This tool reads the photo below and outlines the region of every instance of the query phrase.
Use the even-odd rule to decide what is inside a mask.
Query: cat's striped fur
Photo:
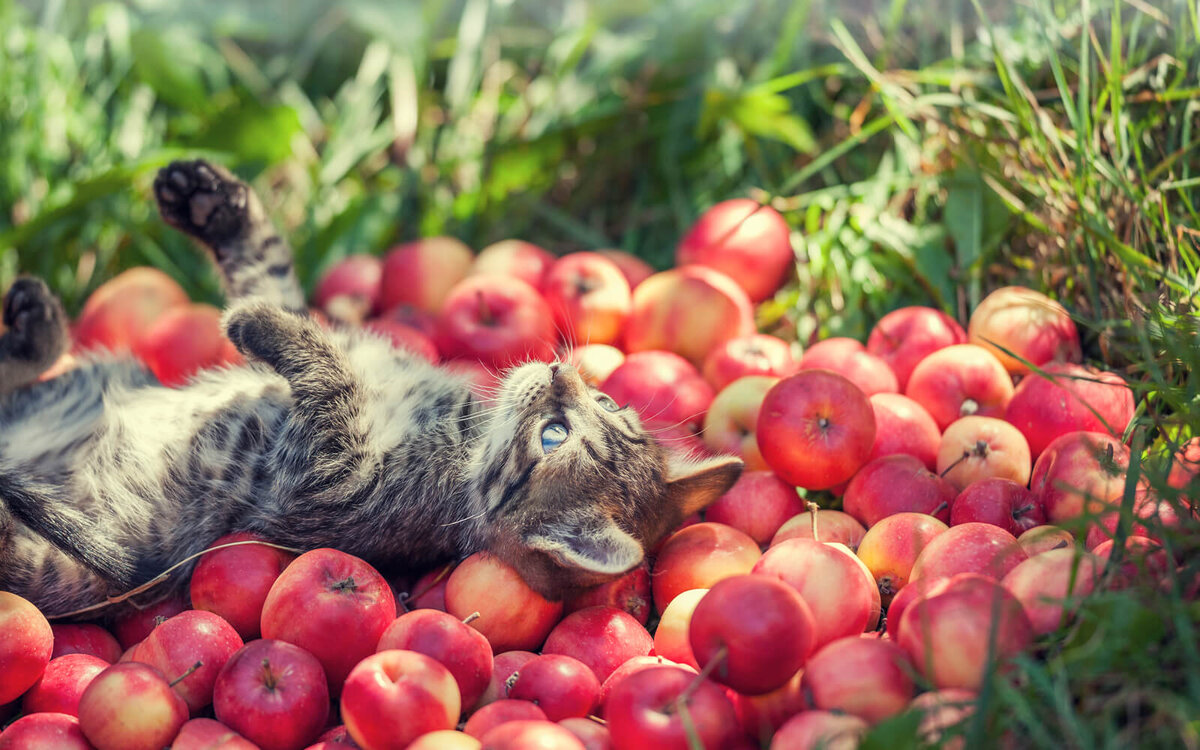
[[[550,597],[618,575],[641,561],[645,549],[686,516],[718,497],[740,473],[741,462],[727,457],[696,463],[675,460],[647,435],[631,409],[618,409],[566,364],[529,363],[508,372],[492,405],[483,405],[461,379],[364,332],[326,330],[304,313],[287,246],[271,226],[253,192],[226,172],[204,162],[174,163],[156,179],[156,195],[165,220],[209,246],[221,271],[231,305],[224,319],[227,334],[251,364],[202,374],[183,389],[164,389],[146,370],[126,358],[99,357],[52,381],[27,385],[66,343],[61,310],[42,283],[22,278],[6,298],[5,321],[9,329],[0,340],[0,388],[11,391],[0,398],[0,588],[22,594],[52,614],[87,606],[145,581],[229,531],[252,530],[285,545],[309,549],[328,545],[361,556],[386,572],[410,571],[486,547],[514,565],[535,588]],[[548,453],[540,433],[550,419],[570,427],[567,441]]]

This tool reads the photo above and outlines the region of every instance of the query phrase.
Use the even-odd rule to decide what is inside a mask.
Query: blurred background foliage
[[[778,207],[794,229],[797,276],[758,312],[762,328],[805,342],[827,335],[862,336],[882,313],[904,304],[935,304],[964,321],[976,302],[998,284],[1026,283],[1063,301],[1080,322],[1087,357],[1128,376],[1142,401],[1130,439],[1152,460],[1200,429],[1200,344],[1196,315],[1200,251],[1200,8],[1187,0],[743,0],[356,0],[210,0],[204,3],[0,0],[0,287],[20,271],[46,277],[74,311],[98,284],[130,265],[151,264],[170,272],[197,300],[220,301],[206,258],[156,217],[148,187],[157,168],[174,158],[208,155],[252,181],[293,243],[305,285],[347,253],[381,253],[398,241],[435,234],[458,236],[475,248],[516,236],[558,252],[619,246],[666,268],[680,236],[702,211],[722,199],[747,195]],[[1180,594],[1188,575],[1200,575],[1200,545],[1167,534],[1177,558],[1192,561],[1164,589],[1097,596],[1077,629],[987,693],[978,717],[963,728],[975,748],[1007,735],[1018,747],[1200,747],[1200,610]],[[867,746],[912,747],[912,718],[879,727]],[[1134,490],[1131,479],[1120,534],[1128,533]],[[1142,467],[1159,487],[1162,463]]]

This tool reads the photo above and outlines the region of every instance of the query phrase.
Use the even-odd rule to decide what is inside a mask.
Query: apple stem
[[[408,602],[418,599],[425,594],[432,590],[444,579],[451,573],[455,566],[452,562],[444,566],[434,578],[422,589],[414,593],[402,592],[398,599],[406,611],[411,611],[408,606]]]
[[[268,658],[264,658],[261,663],[264,674],[264,683],[268,690],[274,690],[277,684],[277,678],[271,669]]]
[[[818,526],[818,515],[819,507],[815,502],[807,501],[806,506],[810,514],[812,536],[815,541],[819,541]]]
[[[989,452],[990,446],[985,440],[977,440],[972,453],[973,455],[980,458],[987,458]]]
[[[1013,510],[1011,514],[1014,519],[1019,517],[1025,513],[1033,510],[1036,506],[1032,503],[1025,505],[1020,507]]]
[[[726,645],[722,644],[693,680],[673,702],[674,709],[678,710],[685,707],[687,701],[715,669],[723,663],[728,654],[728,649]]]
[[[607,720],[592,714],[590,714],[584,718],[586,718],[598,724],[603,726],[607,726]]]
[[[202,661],[197,661],[183,673],[168,683],[169,687],[173,687],[185,679],[204,665]]]
[[[485,296],[481,289],[477,294],[478,312],[480,320],[484,325],[490,326],[493,321],[493,317],[487,304]]]
[[[475,611],[471,613],[466,617],[462,620],[463,624],[469,624],[475,620],[481,618],[481,614],[479,611]]]
[[[950,507],[948,502],[943,500],[931,511],[929,515],[934,516]]]
[[[336,591],[345,591],[347,590],[354,591],[357,587],[355,580],[353,576],[350,576],[345,579],[333,584],[332,589]]]
[[[971,457],[972,451],[964,450],[961,457],[953,462],[942,471],[939,475],[941,478],[945,478],[952,470],[965,460]]]

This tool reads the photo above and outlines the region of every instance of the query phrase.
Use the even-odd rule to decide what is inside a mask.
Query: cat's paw
[[[223,327],[226,335],[239,351],[246,357],[263,361],[273,366],[278,366],[280,358],[297,339],[305,321],[301,317],[276,305],[260,301],[251,301],[231,307],[223,317]]]
[[[223,244],[245,231],[249,218],[249,188],[226,171],[203,160],[173,162],[160,170],[154,181],[154,192],[163,219],[172,226],[198,239],[218,251]]]
[[[3,321],[8,330],[8,334],[17,345],[12,350],[21,353],[23,358],[32,361],[50,363],[66,349],[67,341],[66,317],[61,304],[42,280],[34,277],[22,277],[15,280],[3,299]]]

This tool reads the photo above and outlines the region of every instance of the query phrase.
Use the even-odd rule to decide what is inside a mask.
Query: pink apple
[[[786,721],[809,708],[807,699],[802,690],[802,681],[804,669],[797,671],[783,686],[771,692],[755,696],[748,696],[729,690],[728,695],[733,703],[741,726],[747,737],[759,743],[754,747],[762,747],[769,743],[772,737]]]
[[[1046,364],[1039,373],[1031,373],[1020,381],[1006,410],[1005,419],[1017,427],[1027,439],[1033,456],[1037,456],[1057,437],[1073,431],[1107,432],[1120,438],[1134,415],[1134,396],[1123,378],[1113,373],[1064,362],[1052,362]]]
[[[409,745],[407,750],[480,750],[482,744],[476,738],[456,730],[437,730],[420,736]]]
[[[553,359],[556,334],[552,312],[537,290],[519,279],[507,276],[473,275],[455,285],[444,300],[437,327],[437,348],[446,358],[475,358],[490,368],[505,368],[530,359],[548,361]]]
[[[917,712],[921,717],[917,732],[922,741],[946,750],[964,750],[966,738],[959,734],[947,737],[946,730],[961,724],[971,716],[978,696],[974,691],[950,688],[925,692],[913,699],[909,706],[909,710]]]
[[[856,550],[867,529],[854,517],[842,511],[820,509],[794,515],[782,524],[770,541],[772,547],[786,540],[796,538],[816,539],[822,542],[835,542],[843,544],[851,550]]]
[[[53,649],[53,632],[48,621],[35,605],[24,598],[10,592],[0,591],[0,631],[4,636],[0,641],[0,705],[14,701],[38,681],[49,663]]]
[[[567,254],[557,260],[546,275],[541,289],[554,315],[554,321],[562,339],[573,345],[610,344],[617,340],[630,313],[632,300],[629,284],[617,266],[599,254],[586,252]]]
[[[259,747],[228,727],[215,720],[206,718],[195,718],[185,723],[171,745],[171,750],[262,750]]]
[[[640,283],[655,273],[654,269],[649,263],[630,253],[617,249],[602,249],[595,252],[611,261],[619,268],[626,279],[631,290],[636,288]]]
[[[746,376],[734,381],[721,390],[712,401],[705,416],[702,435],[706,445],[713,453],[735,455],[743,459],[746,469],[750,471],[762,471],[768,468],[760,452],[757,440],[757,426],[759,411],[767,392],[780,380],[772,376]]]
[[[127,649],[139,643],[161,622],[189,608],[187,602],[182,595],[175,594],[156,601],[140,609],[131,608],[117,615],[114,619],[112,630],[122,649]]]
[[[1118,506],[1124,491],[1130,450],[1117,439],[1106,433],[1088,432],[1071,432],[1056,438],[1041,454],[1034,465],[1030,481],[1030,489],[1037,494],[1043,505],[1048,522],[1056,524],[1085,516],[1097,516]]]
[[[869,730],[869,725],[858,717],[829,711],[811,710],[796,715],[783,724],[771,742],[769,750],[855,750]]]
[[[473,708],[477,714],[483,707],[500,700],[507,699],[508,686],[515,677],[521,666],[537,655],[530,651],[515,650],[499,653],[494,656],[492,675],[484,692]]]
[[[432,731],[452,729],[457,725],[461,707],[460,695],[454,677],[442,664],[423,654],[398,649],[379,652],[367,657],[358,663],[346,678],[340,701],[341,715],[352,738],[366,750],[404,750],[415,738]]]
[[[873,411],[868,400],[859,388],[842,376],[823,370],[806,370],[781,380],[767,393],[759,413],[758,442],[763,457],[769,466],[786,481],[796,486],[812,490],[832,487],[850,478],[866,461],[874,441],[876,430]]]
[[[651,578],[655,605],[658,611],[663,611],[677,595],[689,589],[709,588],[721,579],[750,572],[761,556],[758,546],[753,539],[744,533],[726,525],[710,522],[705,522],[692,525],[674,533],[663,542],[654,561]]]
[[[604,724],[592,718],[571,717],[557,722],[560,726],[569,731],[579,740],[585,750],[615,750],[610,733]]]
[[[798,363],[793,356],[791,345],[779,338],[764,334],[755,333],[727,340],[710,351],[704,361],[702,369],[704,376],[713,388],[719,391],[737,379],[752,375],[782,377],[793,374],[798,369]]]
[[[478,552],[464,559],[451,574],[446,586],[446,606],[449,613],[463,620],[477,611],[481,615],[468,624],[483,634],[496,653],[512,650],[525,650],[538,648],[562,616],[564,604],[547,600],[531,588],[511,566],[488,552]]]
[[[1057,629],[1072,612],[1079,599],[1090,594],[1094,588],[1101,572],[1102,564],[1096,556],[1070,548],[1050,550],[1031,557],[1019,564],[1003,577],[1001,582],[1021,603],[1032,624],[1035,636],[1045,635]]]
[[[597,388],[625,361],[625,354],[619,349],[611,345],[594,343],[571,348],[567,354],[566,361],[575,367],[586,383]]]
[[[243,639],[252,639],[260,636],[262,607],[272,584],[295,557],[292,553],[264,544],[242,544],[208,552],[201,557],[194,570],[189,586],[192,605],[196,610],[205,610],[218,615],[231,625]],[[240,542],[266,541],[253,534],[241,532],[221,536],[209,548]]]
[[[265,750],[286,750],[307,745],[315,740],[324,726],[329,712],[329,694],[324,669],[317,658],[300,647],[279,640],[259,639],[249,643],[229,658],[217,678],[213,691],[213,708],[218,720]]]
[[[1039,366],[1055,360],[1077,362],[1081,359],[1080,341],[1075,324],[1062,305],[1039,292],[1021,286],[1010,286],[995,290],[982,300],[972,313],[968,327],[968,336],[971,343],[986,347],[993,352],[1007,370],[1014,374],[1024,374],[1030,370],[1023,360]]]
[[[184,289],[167,274],[154,268],[142,266],[128,269],[101,285],[88,297],[73,327],[73,337],[76,351],[84,351],[98,348],[116,352],[130,351],[143,336],[162,316],[170,308],[187,305],[190,301]]]
[[[77,718],[66,714],[49,712],[26,715],[9,724],[0,734],[0,750],[95,750],[92,744],[88,742],[81,729]]]
[[[394,348],[404,350],[420,358],[432,363],[438,363],[440,355],[433,339],[412,326],[393,320],[385,318],[378,318],[367,321],[363,326],[364,329],[375,333],[386,339]]]
[[[743,290],[725,274],[704,266],[688,265],[655,274],[640,284],[632,297],[632,311],[623,337],[627,351],[665,350],[677,353],[697,367],[701,366],[709,352],[730,339],[746,336],[754,332],[753,309]]]
[[[688,433],[697,434],[701,431],[705,416],[715,394],[693,365],[674,353],[663,351],[646,351],[629,354],[604,382],[602,389],[620,405],[633,407],[646,425],[655,428],[680,426]]]
[[[1162,586],[1170,563],[1165,550],[1159,542],[1144,536],[1131,535],[1126,537],[1120,564],[1107,581],[1107,588],[1114,590],[1120,590],[1140,587],[1148,589]],[[1105,568],[1109,567],[1116,539],[1109,539],[1097,545],[1092,551],[1101,566]]]
[[[77,717],[79,700],[83,692],[94,677],[108,667],[109,663],[97,657],[85,654],[70,654],[50,660],[40,678],[22,697],[22,712],[28,714],[41,712],[66,714]]]
[[[580,610],[566,616],[550,633],[542,649],[542,653],[569,656],[588,666],[601,683],[608,678],[614,670],[630,658],[651,654],[654,648],[654,641],[643,625],[625,611],[607,606],[596,606]]]
[[[815,709],[841,712],[861,718],[872,725],[904,710],[914,694],[912,675],[914,667],[905,651],[891,641],[850,636],[831,642],[812,655],[805,666],[802,689]]]
[[[691,619],[696,607],[709,589],[690,589],[680,593],[662,610],[653,638],[653,651],[656,656],[668,659],[675,663],[687,665],[698,671],[699,667],[690,642],[689,633]]]
[[[1019,430],[1001,419],[982,416],[966,416],[955,421],[945,428],[938,453],[938,473],[948,481],[959,491],[980,480],[996,477],[1008,479],[1024,486],[1028,483],[1032,465],[1029,445]]]
[[[52,624],[53,642],[52,658],[74,653],[89,654],[100,658],[109,663],[115,663],[120,657],[122,650],[115,637],[102,627],[92,624]]]
[[[133,352],[147,364],[161,383],[168,386],[179,386],[186,383],[201,370],[242,362],[242,357],[223,334],[220,322],[221,312],[212,305],[194,303],[176,306],[162,312],[161,316],[143,332],[142,336],[133,344]]]
[[[464,726],[464,732],[469,736],[480,738],[493,728],[509,722],[531,720],[547,720],[545,712],[532,701],[503,698],[478,709],[467,721]],[[517,673],[510,680],[515,681]],[[532,654],[530,661],[537,656]]]
[[[921,461],[911,455],[895,454],[876,459],[862,467],[847,486],[843,499],[845,511],[863,523],[868,529],[888,516],[901,512],[914,512],[930,514],[943,521],[949,521],[950,506],[956,495],[954,487],[943,478],[925,468]]]
[[[900,512],[882,518],[867,531],[860,542],[857,552],[859,558],[871,573],[878,586],[883,604],[890,604],[894,596],[907,585],[914,562],[931,540],[948,529],[947,525],[933,516],[916,512]]]
[[[1181,446],[1173,455],[1167,479],[1168,486],[1181,491],[1187,490],[1194,477],[1200,474],[1200,436],[1191,439]]]
[[[891,367],[897,378],[900,389],[905,389],[912,371],[920,360],[937,350],[948,346],[967,343],[967,334],[955,320],[941,311],[928,307],[913,306],[897,309],[883,316],[870,332],[866,345],[867,351],[881,358]]]
[[[420,576],[403,592],[397,594],[397,611],[411,611],[419,609],[432,609],[445,612],[445,587],[450,574],[457,563],[450,563],[430,570]]]
[[[400,616],[385,629],[376,648],[376,652],[394,649],[402,649],[422,653],[435,659],[450,671],[459,689],[462,705],[467,711],[479,700],[490,681],[493,669],[493,655],[491,646],[482,634],[451,614],[432,609],[419,609]]]
[[[557,653],[539,655],[522,666],[509,690],[511,699],[531,701],[544,711],[548,720],[557,721],[571,717],[584,717],[592,713],[598,704],[600,683],[592,669],[576,658]]]
[[[1018,541],[1030,557],[1052,549],[1060,549],[1075,546],[1075,537],[1070,531],[1054,525],[1039,525],[1025,530],[1018,535]]]
[[[380,308],[382,263],[378,257],[365,254],[352,254],[338,261],[322,273],[313,294],[313,304],[335,320],[357,325]]]
[[[951,506],[950,524],[954,526],[969,522],[991,523],[1016,536],[1043,523],[1045,519],[1044,511],[1037,497],[1023,484],[1006,478],[992,477],[974,482],[961,491]]]
[[[896,376],[885,361],[869,352],[857,340],[843,337],[835,337],[820,341],[810,346],[799,363],[799,369],[822,369],[837,372],[853,382],[868,397],[878,393],[895,393],[900,389]]]
[[[940,429],[944,430],[953,422],[962,417],[974,415],[1002,418],[1014,391],[1011,378],[995,356],[988,350],[973,344],[962,344],[939,349],[920,361],[911,374],[905,394],[922,405],[934,419]]]
[[[152,666],[135,662],[126,662],[110,666],[92,679],[79,700],[79,723],[84,735],[99,750],[159,750],[168,745],[188,718],[187,704],[174,692],[161,672]]]
[[[734,708],[721,688],[709,681],[694,683],[695,677],[691,672],[675,666],[652,666],[627,675],[613,686],[604,706],[604,713],[615,746],[624,750],[685,750],[693,745],[688,739],[689,735],[698,737],[703,747],[725,747],[741,732]],[[686,712],[691,722],[685,723],[682,714]]]
[[[869,397],[874,414],[877,428],[876,437],[869,456],[870,460],[893,454],[907,454],[919,458],[931,472],[936,468],[937,454],[941,441],[941,432],[933,418],[918,402],[898,393],[877,393]]]
[[[708,521],[726,524],[746,533],[761,547],[770,543],[785,522],[804,511],[804,504],[795,489],[770,471],[747,470],[743,472],[735,484],[711,506],[706,510],[705,517]],[[823,541],[840,541],[833,539],[823,539]]]
[[[965,523],[954,526],[931,539],[917,558],[912,567],[910,580],[946,578],[961,573],[978,573],[999,580],[1028,556],[1012,534],[997,526],[987,523]]]
[[[480,738],[481,750],[585,750],[584,745],[568,730],[551,721],[542,720],[508,722],[491,730]]]
[[[651,656],[640,656],[629,659],[610,675],[601,685],[600,698],[600,708],[598,714],[602,717],[607,698],[613,688],[629,675],[650,667],[671,666],[687,671],[691,674],[698,674],[698,670],[692,666],[675,662],[658,654]],[[683,636],[686,641],[686,631]]]
[[[574,612],[594,606],[607,606],[626,612],[636,621],[644,626],[649,618],[651,606],[651,588],[648,562],[644,561],[636,567],[619,578],[581,591],[567,597],[564,601],[564,613],[568,615]]]
[[[401,306],[407,306],[430,313],[439,312],[450,290],[470,272],[474,258],[469,248],[457,239],[449,237],[428,237],[398,245],[389,250],[383,259],[378,309],[386,311]]]
[[[496,275],[513,277],[522,281],[536,289],[541,290],[545,278],[555,260],[555,256],[537,245],[522,240],[508,239],[491,244],[480,251],[471,269],[472,275]]]
[[[676,265],[701,264],[726,273],[744,290],[752,302],[759,302],[772,295],[784,282],[795,262],[795,255],[791,246],[789,228],[785,220],[775,209],[750,199],[732,199],[714,205],[700,217],[681,240],[676,250]]]

